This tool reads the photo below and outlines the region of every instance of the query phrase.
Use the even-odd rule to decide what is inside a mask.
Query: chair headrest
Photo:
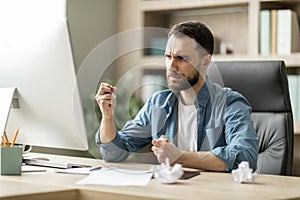
[[[291,106],[285,65],[284,61],[231,61],[225,62],[212,62],[208,68],[207,73],[208,78],[214,82],[219,84],[224,87],[229,87],[245,96],[252,106],[253,111],[260,112],[291,112]]]

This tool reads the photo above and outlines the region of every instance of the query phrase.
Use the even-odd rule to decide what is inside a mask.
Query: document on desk
[[[104,169],[93,171],[85,178],[77,182],[77,184],[97,184],[101,185],[122,186],[144,186],[148,184],[148,183],[151,179],[153,175],[153,173],[149,171],[134,170],[114,169],[108,169],[102,168]]]

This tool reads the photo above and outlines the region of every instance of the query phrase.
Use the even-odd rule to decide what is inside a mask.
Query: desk
[[[100,185],[76,185],[75,183],[86,176],[86,175],[56,173],[54,169],[47,168],[47,172],[40,172],[24,173],[20,176],[0,176],[0,199],[13,199],[24,200],[28,199],[32,200],[37,199],[61,199],[65,200],[72,199],[88,200],[109,199],[123,200],[142,199],[198,199],[268,199],[300,199],[300,177],[291,177],[267,175],[259,175],[255,184],[240,184],[233,181],[230,173],[201,172],[201,175],[188,180],[181,180],[174,184],[162,184],[153,178],[148,185],[144,187],[130,186],[124,186],[120,187]],[[50,155],[48,156],[53,160],[75,162],[81,164],[89,164],[93,166],[97,166],[104,164],[116,167],[136,168],[143,169],[148,169],[149,165],[129,163],[118,164],[106,163],[100,160]]]

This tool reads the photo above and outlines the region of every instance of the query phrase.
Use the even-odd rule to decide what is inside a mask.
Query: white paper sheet
[[[77,184],[97,184],[102,185],[121,186],[144,186],[148,184],[153,175],[154,174],[148,171],[132,170],[105,169],[101,169],[103,170],[99,170],[91,172],[87,177],[77,182]]]
[[[46,172],[47,170],[43,168],[37,166],[23,165],[21,169],[22,171],[22,173],[31,172]]]

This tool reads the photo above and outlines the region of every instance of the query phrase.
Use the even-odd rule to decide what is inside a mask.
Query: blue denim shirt
[[[224,88],[208,80],[200,91],[194,103],[197,110],[198,138],[197,143],[198,151],[209,151],[221,159],[226,163],[228,172],[236,168],[241,161],[248,161],[252,169],[256,171],[256,166],[258,154],[258,135],[254,129],[253,124],[250,118],[251,112],[251,107],[247,100],[240,94],[228,88]],[[130,152],[136,152],[142,149],[150,143],[152,139],[156,139],[165,134],[176,146],[178,103],[177,94],[170,90],[165,90],[156,93],[148,100],[133,120],[127,122],[122,130],[118,131],[115,139],[109,143],[104,144],[100,143],[99,130],[96,134],[96,142],[100,147],[102,158],[107,161],[116,162],[120,162],[127,158]]]

